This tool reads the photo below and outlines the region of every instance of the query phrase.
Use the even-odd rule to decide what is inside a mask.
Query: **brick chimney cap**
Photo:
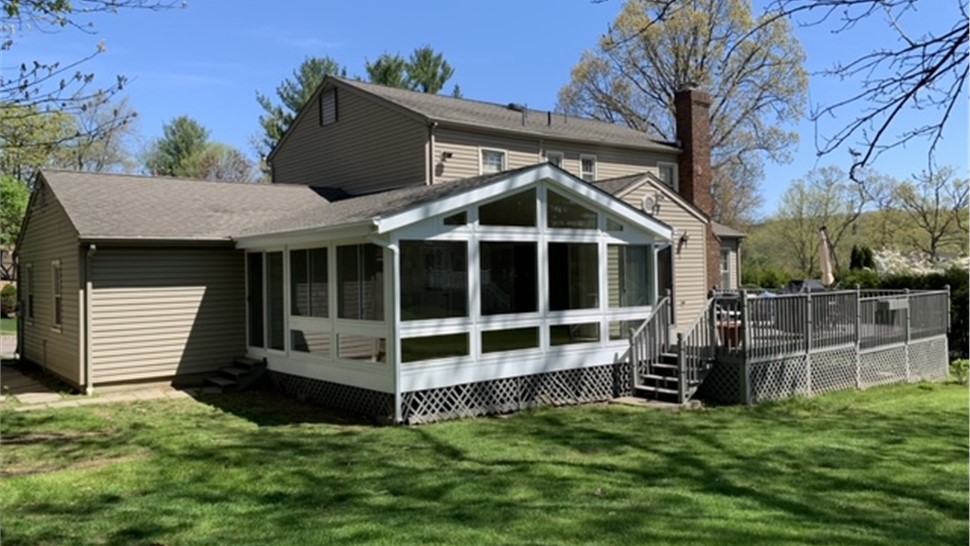
[[[699,90],[699,85],[697,82],[689,80],[681,84],[678,89],[678,92],[682,92],[695,90]]]

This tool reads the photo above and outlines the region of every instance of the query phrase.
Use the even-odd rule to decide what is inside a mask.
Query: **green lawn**
[[[0,335],[9,335],[11,336],[16,335],[17,327],[17,318],[0,318]]]
[[[150,402],[2,415],[4,477],[0,493],[4,545],[87,544],[205,545],[288,544],[667,544],[820,545],[965,544],[968,533],[968,397],[966,388],[952,385],[904,385],[747,408],[733,407],[674,413],[612,405],[538,410],[504,418],[459,421],[411,428],[346,424],[320,410],[267,394],[230,395],[196,400]]]

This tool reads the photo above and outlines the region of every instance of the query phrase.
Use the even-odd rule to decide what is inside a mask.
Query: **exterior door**
[[[657,253],[657,265],[658,295],[662,299],[669,291],[671,296],[671,302],[675,301],[673,277],[673,259],[672,246],[669,245]],[[671,305],[672,315],[671,320],[676,323],[676,305]]]

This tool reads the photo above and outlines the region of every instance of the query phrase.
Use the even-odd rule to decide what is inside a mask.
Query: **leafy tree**
[[[798,135],[784,127],[800,119],[806,98],[807,81],[802,48],[783,17],[768,21],[752,18],[749,0],[628,0],[595,51],[587,51],[573,68],[570,82],[559,91],[559,107],[565,111],[627,126],[665,140],[676,140],[673,95],[686,84],[697,84],[711,93],[712,160],[714,169],[715,219],[730,224],[742,223],[761,201],[757,185],[766,160],[784,162]]]
[[[429,44],[416,49],[410,56],[407,66],[407,77],[410,88],[426,93],[437,94],[444,86],[447,81],[452,77],[454,70],[444,58],[442,53],[437,53]]]
[[[365,61],[365,68],[370,82],[382,85],[401,88],[411,88],[411,84],[407,75],[408,63],[404,58],[397,54],[393,55],[385,52],[379,56],[377,60],[373,62]]]
[[[0,123],[0,173],[12,176],[24,183],[30,183],[34,174],[39,168],[57,163],[63,156],[63,145],[78,136],[74,121],[69,114],[61,112],[53,112],[43,116],[36,114],[37,106],[16,106],[7,104],[0,107],[8,117]]]
[[[257,91],[257,101],[264,111],[258,120],[264,132],[259,152],[264,155],[274,148],[279,140],[327,75],[346,76],[346,68],[330,57],[306,57],[299,67],[293,72],[293,77],[285,79],[276,89],[277,104],[272,98]]]
[[[190,176],[188,169],[189,159],[203,152],[208,143],[209,131],[195,120],[187,116],[179,116],[169,123],[163,125],[163,136],[159,139],[152,143],[145,160],[145,167],[152,175],[161,176]]]
[[[29,195],[29,190],[26,183],[6,174],[0,174],[0,248],[10,248],[16,241],[19,235],[23,217],[26,211]]]
[[[184,176],[193,178],[241,182],[251,182],[254,178],[253,173],[254,169],[252,163],[242,152],[235,148],[218,142],[209,143],[199,152],[187,158],[181,169]]]
[[[240,150],[224,144],[209,141],[209,130],[188,116],[181,116],[163,126],[163,136],[152,144],[145,158],[145,168],[154,175],[204,179],[249,182],[253,180],[253,165]]]
[[[96,102],[75,117],[77,136],[64,143],[56,166],[84,171],[98,172],[111,171],[131,171],[135,166],[135,161],[130,149],[137,134],[136,120],[138,114],[130,107],[126,96],[113,103]],[[102,130],[94,130],[98,127],[110,128]]]
[[[893,44],[872,43],[872,50],[852,59],[837,60],[834,65],[823,73],[846,83],[846,95],[814,109],[810,117],[818,124],[823,121],[836,123],[833,130],[823,129],[817,148],[821,156],[847,147],[853,162],[849,176],[854,180],[883,153],[915,141],[927,141],[928,165],[934,165],[934,152],[958,103],[966,102],[970,29],[967,6],[963,0],[949,2],[908,0],[774,0],[766,9],[760,24],[769,26],[779,20],[790,20],[802,25],[828,29],[836,34],[858,33],[858,27],[872,20],[882,19],[896,38]],[[921,6],[936,13],[934,27],[926,30],[927,18],[918,10]],[[908,111],[919,113],[908,120],[902,114]]]
[[[912,182],[902,182],[896,188],[895,194],[898,205],[917,229],[905,233],[908,240],[916,249],[927,254],[932,260],[937,261],[940,257],[941,247],[954,243],[963,248],[963,253],[968,252],[964,244],[968,228],[967,223],[968,191],[970,191],[970,182],[965,178],[957,177],[954,168],[946,166],[936,171],[927,170],[913,176]]]
[[[841,168],[830,166],[813,170],[803,178],[795,181],[782,196],[776,217],[787,236],[787,252],[793,259],[798,271],[807,276],[813,275],[817,270],[818,262],[819,228],[827,226],[835,268],[839,268],[839,245],[863,211],[869,200],[862,186],[849,180],[848,176]]]
[[[93,104],[99,105],[107,103],[128,84],[126,76],[118,75],[106,86],[95,86],[95,74],[80,69],[86,62],[106,52],[104,41],[94,44],[90,52],[70,60],[27,59],[18,54],[16,47],[19,33],[34,32],[45,34],[57,34],[65,29],[93,35],[94,18],[102,14],[111,14],[131,9],[148,10],[159,10],[173,7],[177,3],[164,0],[79,0],[72,2],[61,0],[1,0],[0,5],[0,24],[4,30],[0,44],[0,52],[4,57],[5,70],[0,75],[0,126],[11,124],[47,125],[59,123],[36,118],[79,115]],[[113,131],[125,118],[108,118],[103,123],[84,127],[85,136],[95,140],[103,133]],[[37,134],[51,138],[28,143],[33,148],[56,146],[61,143],[60,135]],[[4,149],[12,145],[4,143]]]

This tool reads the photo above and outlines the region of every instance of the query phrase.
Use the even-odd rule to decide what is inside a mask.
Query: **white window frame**
[[[51,318],[52,330],[56,332],[61,332],[63,325],[63,273],[61,259],[51,261],[51,302],[52,306],[51,311],[52,313]],[[60,304],[60,317],[58,317],[58,304]]]
[[[479,175],[490,174],[484,172],[484,154],[487,152],[494,152],[502,154],[502,164],[501,169],[497,172],[502,172],[508,170],[508,154],[507,150],[495,148],[483,147],[479,147],[479,151],[478,155],[479,161]]]
[[[580,154],[580,173],[579,178],[585,181],[590,182],[596,181],[598,178],[598,165],[597,156],[594,154]],[[590,159],[593,163],[593,169],[591,175],[591,180],[586,180],[585,176],[587,174],[584,168],[583,162]]]
[[[559,159],[559,163],[558,168],[565,170],[565,155],[563,151],[558,151],[546,150],[546,161],[552,164],[552,157],[557,156]]]
[[[675,191],[679,191],[679,178],[678,167],[677,163],[671,162],[659,161],[657,162],[658,174],[659,179],[664,180],[660,176],[660,171],[661,167],[670,167],[672,172],[672,179],[670,185]]]
[[[28,325],[33,325],[34,319],[34,308],[33,304],[34,296],[34,275],[32,263],[26,263],[24,266],[23,298],[24,309],[22,311],[25,323]]]

